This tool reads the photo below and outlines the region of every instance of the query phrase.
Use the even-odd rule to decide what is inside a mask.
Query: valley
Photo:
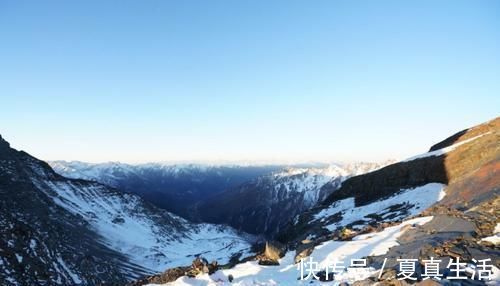
[[[444,260],[458,256],[472,264],[472,259],[492,259],[493,281],[476,281],[488,285],[493,285],[500,280],[498,265],[500,257],[498,248],[499,200],[500,119],[496,118],[483,124],[464,130],[432,146],[428,152],[398,162],[335,164],[312,166],[219,166],[147,164],[131,165],[120,163],[95,164],[57,161],[47,163],[13,148],[4,139],[0,140],[0,193],[1,199],[0,280],[7,285],[274,285],[277,280],[284,284],[311,285],[322,284],[322,277],[308,281],[298,278],[297,267],[306,259],[316,259],[320,267],[315,275],[326,275],[320,269],[334,259],[367,259],[371,264],[363,275],[344,267],[335,277],[336,281],[350,284],[363,282],[367,285],[390,281],[389,277],[397,270],[397,258],[405,255],[422,259],[434,257]]]

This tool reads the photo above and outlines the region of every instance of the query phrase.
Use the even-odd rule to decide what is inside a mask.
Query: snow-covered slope
[[[147,204],[134,194],[123,194],[99,184],[91,184],[86,186],[70,181],[57,181],[38,179],[33,179],[33,184],[47,195],[58,205],[70,212],[84,219],[94,231],[101,236],[100,240],[108,247],[127,256],[131,263],[139,265],[153,273],[161,271],[169,267],[189,264],[200,251],[200,246],[203,246],[203,254],[207,259],[227,263],[231,256],[238,253],[248,254],[250,236],[236,233],[232,228],[205,224],[193,224],[177,216],[173,215]]]
[[[0,285],[38,285],[43,280],[50,281],[50,285],[95,285],[101,283],[123,283],[127,280],[151,273],[159,272],[169,267],[189,264],[198,255],[202,254],[205,258],[225,263],[234,255],[247,255],[253,237],[233,230],[229,227],[192,223],[146,202],[135,195],[122,192],[102,184],[78,179],[68,179],[57,174],[45,163],[22,151],[13,150],[0,136]]]

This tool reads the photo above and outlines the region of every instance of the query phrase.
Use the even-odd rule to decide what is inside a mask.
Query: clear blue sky
[[[128,162],[194,160],[309,160],[322,161],[376,160],[407,157],[425,151],[433,144],[454,132],[500,115],[500,1],[183,1],[0,1],[0,133],[15,146],[46,160],[61,159],[97,162],[111,160]]]

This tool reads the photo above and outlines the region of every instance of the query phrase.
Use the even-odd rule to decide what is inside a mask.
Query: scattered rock
[[[170,282],[172,282],[185,275],[185,274],[189,269],[189,267],[179,267],[175,268],[169,269],[162,273],[157,275],[152,276],[127,284],[127,286],[140,286],[150,284],[164,284]]]
[[[212,274],[216,271],[218,270],[218,262],[214,261],[210,263],[204,258],[200,257],[197,257],[192,263],[191,268],[187,271],[186,275],[191,277],[195,277],[199,274]]]
[[[306,244],[301,244],[297,246],[296,251],[295,257],[294,259],[295,263],[301,262],[299,261],[309,256],[310,256],[314,249],[315,244],[311,242]]]
[[[357,232],[351,229],[346,227],[341,230],[340,231],[338,235],[339,239],[339,240],[344,241],[350,240],[358,234]]]

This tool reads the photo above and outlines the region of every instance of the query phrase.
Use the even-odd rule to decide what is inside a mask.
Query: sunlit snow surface
[[[134,195],[110,191],[107,187],[97,184],[83,186],[63,180],[58,182],[46,181],[38,181],[33,183],[47,186],[39,188],[46,191],[56,204],[87,221],[101,238],[102,243],[114,250],[129,256],[130,262],[152,273],[163,271],[168,268],[184,265],[189,265],[196,256],[201,254],[210,261],[216,260],[220,263],[226,263],[232,255],[240,252],[244,255],[249,254],[250,243],[247,235],[238,233],[231,228],[205,224],[192,224],[181,218],[161,210],[152,211],[141,199]]]
[[[386,199],[382,199],[366,205],[358,207],[355,206],[354,198],[349,198],[335,202],[334,204],[315,215],[315,220],[322,220],[338,213],[342,213],[342,220],[338,222],[328,225],[327,228],[332,231],[339,227],[347,225],[351,223],[364,220],[367,215],[374,214],[380,215],[384,221],[393,221],[402,219],[409,216],[415,215],[439,201],[445,196],[444,189],[445,185],[437,183],[430,183],[425,185],[411,189],[403,189],[398,195],[394,195]],[[399,204],[407,204],[409,208],[407,213],[406,213],[387,219],[386,216],[390,215],[394,215],[395,211],[390,211],[390,207]]]
[[[294,257],[295,251],[290,251],[280,261],[280,266],[261,266],[255,261],[248,262],[240,264],[231,269],[218,271],[212,275],[207,274],[198,276],[194,278],[182,277],[175,281],[164,285],[178,286],[183,285],[205,286],[226,285],[250,286],[251,285],[317,285],[323,283],[315,280],[299,280],[300,274],[296,264],[294,264]],[[311,255],[312,259],[324,266],[331,265],[333,259],[342,260],[348,266],[350,259],[361,258],[372,255],[381,255],[387,252],[389,248],[398,245],[397,239],[408,228],[404,226],[422,225],[430,221],[434,217],[421,217],[403,222],[399,225],[387,228],[381,232],[357,236],[353,241],[329,241],[317,246]],[[376,269],[372,268],[365,272],[359,272],[345,271],[336,278],[336,282],[351,282],[364,279],[371,275],[376,274]],[[228,282],[228,275],[235,277],[233,283]],[[331,285],[331,281],[326,283]]]

